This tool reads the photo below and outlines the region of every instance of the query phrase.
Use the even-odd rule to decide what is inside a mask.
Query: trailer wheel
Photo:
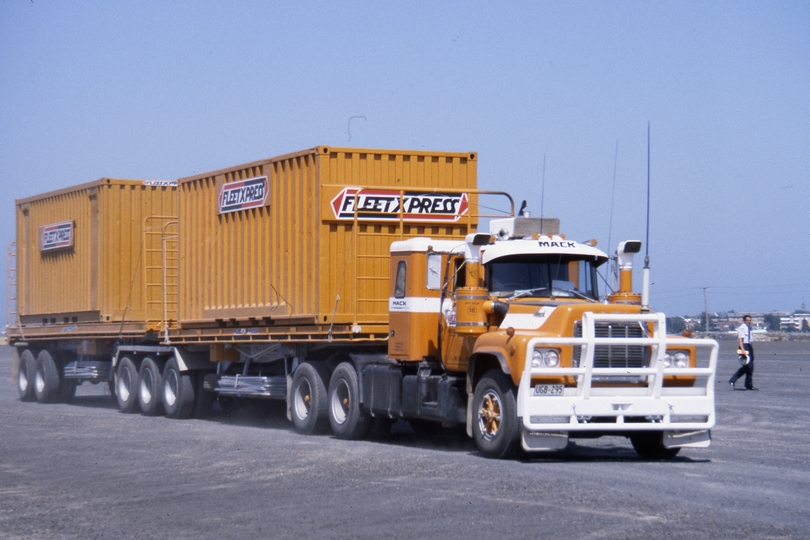
[[[181,372],[176,359],[173,356],[166,364],[163,374],[163,403],[167,417],[178,419],[185,419],[190,417],[193,411],[195,393],[191,373],[187,372]]]
[[[653,460],[669,460],[674,458],[679,452],[681,448],[666,448],[663,444],[663,432],[641,432],[630,435],[630,439],[633,447],[640,457]]]
[[[142,414],[148,416],[160,415],[163,411],[161,400],[161,395],[163,388],[163,380],[160,368],[155,360],[151,357],[147,357],[142,360],[139,372],[138,397],[138,401]]]
[[[137,411],[138,405],[138,396],[139,378],[138,369],[134,361],[130,357],[126,356],[121,358],[117,369],[115,383],[115,394],[121,411],[125,413],[133,413]]]
[[[33,354],[29,349],[25,349],[20,356],[19,368],[17,381],[19,394],[22,401],[32,401],[36,399],[35,388],[36,360]]]
[[[334,435],[338,438],[343,439],[354,440],[363,438],[368,432],[371,418],[368,412],[362,407],[359,397],[359,384],[356,370],[351,363],[345,362],[338,365],[332,375],[329,387],[329,421]]]
[[[319,434],[324,433],[328,425],[328,401],[327,392],[324,381],[326,377],[325,370],[320,366],[308,362],[301,364],[296,370],[292,381],[291,410],[293,423],[298,432],[306,434]]]
[[[47,403],[55,401],[59,397],[60,377],[58,366],[49,351],[43,349],[37,354],[34,390],[37,401],[41,403]]]
[[[485,374],[476,387],[473,399],[473,436],[479,451],[487,458],[507,459],[513,457],[519,448],[520,434],[514,386],[509,378],[502,372],[498,370],[490,370]]]

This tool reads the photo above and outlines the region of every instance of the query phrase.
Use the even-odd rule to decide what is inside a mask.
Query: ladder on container
[[[17,326],[17,274],[17,261],[16,242],[10,242],[8,249],[8,292],[7,296],[8,306],[7,328],[12,328]]]
[[[178,309],[178,279],[179,275],[178,238],[178,223],[175,217],[159,216],[150,216],[145,219],[144,230],[143,249],[146,315],[147,329],[162,333],[164,342],[169,343],[169,331],[177,321]]]

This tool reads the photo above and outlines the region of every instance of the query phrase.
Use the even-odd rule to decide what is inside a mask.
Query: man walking
[[[741,376],[745,375],[744,387],[748,390],[759,390],[753,386],[754,354],[752,343],[751,319],[750,315],[743,316],[743,323],[737,328],[738,346],[739,350],[745,351],[747,358],[747,362],[738,369],[729,381],[731,388],[735,390],[735,383]]]

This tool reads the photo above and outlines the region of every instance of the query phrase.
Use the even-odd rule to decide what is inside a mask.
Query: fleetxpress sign
[[[69,248],[73,246],[74,240],[74,229],[72,221],[43,225],[39,229],[39,245],[40,251],[49,251]]]
[[[261,207],[265,205],[268,194],[268,184],[267,177],[263,176],[230,183],[224,184],[221,191],[219,199],[219,213],[221,214],[253,208]]]
[[[407,221],[422,221],[426,222],[445,221],[455,222],[468,211],[469,203],[468,195],[464,193],[459,194],[451,193],[429,192],[425,193],[409,192],[402,194],[397,190],[345,188],[330,202],[335,216],[338,220],[354,220],[356,210],[358,220],[396,220],[401,218]]]

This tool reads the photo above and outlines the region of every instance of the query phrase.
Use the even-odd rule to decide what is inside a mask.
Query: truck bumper
[[[518,391],[518,415],[522,421],[523,446],[527,451],[564,449],[569,437],[579,434],[626,435],[640,431],[659,431],[664,433],[663,441],[664,447],[708,447],[711,441],[710,430],[715,424],[714,390],[718,350],[717,341],[705,339],[667,338],[664,314],[630,315],[604,315],[585,313],[583,317],[583,338],[533,338],[528,345],[525,366]],[[597,346],[647,345],[652,349],[649,366],[638,368],[597,368],[593,366],[594,352]],[[560,345],[578,345],[582,347],[581,365],[576,368],[532,368],[531,355],[535,348],[546,348]],[[594,326],[598,322],[618,322],[637,321],[641,324],[653,323],[655,337],[633,338],[595,338]],[[697,354],[697,367],[663,367],[667,347],[695,347]],[[531,385],[532,377],[571,375],[578,381],[575,387],[557,387],[550,393],[547,385],[536,388]],[[669,387],[662,385],[667,374],[695,377],[695,384],[690,387]],[[643,386],[610,385],[611,377],[619,380],[631,377],[645,382]],[[597,379],[601,382],[594,387],[593,380]]]

